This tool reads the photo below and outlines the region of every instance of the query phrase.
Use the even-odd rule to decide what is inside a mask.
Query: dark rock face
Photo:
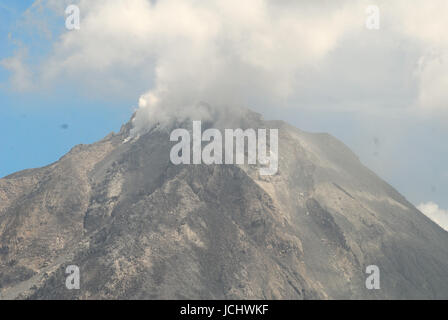
[[[23,171],[0,180],[0,297],[4,299],[272,299],[363,299],[448,298],[448,233],[424,216],[391,187],[362,165],[354,154],[340,142],[326,134],[308,134],[279,121],[263,121],[255,114],[249,113],[233,123],[234,128],[279,128],[279,172],[273,176],[259,176],[257,165],[172,165],[169,159],[169,131],[156,129],[127,142],[130,125],[92,145],[75,147],[59,161],[44,168]],[[381,290],[367,290],[365,268],[373,263],[381,270]],[[65,268],[69,265],[78,265],[81,273],[81,290],[67,290]]]

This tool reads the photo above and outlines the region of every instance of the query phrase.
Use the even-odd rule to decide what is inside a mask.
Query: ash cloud
[[[215,0],[205,1],[183,0],[78,0],[81,13],[81,30],[74,32],[64,32],[54,41],[52,51],[37,65],[28,65],[21,55],[2,60],[2,65],[12,71],[12,85],[21,90],[32,89],[37,90],[63,82],[74,84],[91,94],[113,99],[114,95],[141,94],[134,129],[138,131],[155,124],[193,116],[199,120],[211,116],[197,102],[204,101],[225,109],[229,106],[248,106],[257,108],[277,108],[283,106],[295,108],[320,108],[324,110],[355,110],[361,112],[387,112],[398,108],[417,115],[446,113],[448,99],[444,89],[448,80],[446,59],[448,46],[447,23],[444,14],[448,8],[448,3],[443,0],[426,1],[416,0],[410,5],[406,0],[376,1],[381,13],[381,29],[373,32],[365,29],[366,9],[371,1],[323,1]],[[47,9],[60,14],[62,22],[66,1],[38,0],[26,14],[27,20],[38,21],[41,30],[48,30],[39,19],[43,10]]]

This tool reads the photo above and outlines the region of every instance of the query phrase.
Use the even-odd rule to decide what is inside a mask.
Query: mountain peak
[[[264,121],[259,114],[246,110],[237,114],[224,112],[212,120],[179,117],[168,126],[131,132],[145,123],[137,112],[119,132],[93,144],[75,148],[57,162],[46,167],[0,179],[0,298],[154,299],[181,298],[231,299],[396,298],[448,298],[448,234],[422,214],[394,189],[361,164],[356,156],[342,143],[329,135],[306,133],[280,121]],[[203,120],[206,126],[222,129],[229,128],[277,129],[279,146],[278,173],[271,176],[260,176],[257,164],[174,165],[170,160],[170,133],[172,129],[186,126],[194,120]],[[381,290],[368,290],[365,285],[366,266],[377,265],[382,274]],[[80,290],[67,290],[65,286],[65,270],[70,264],[79,267],[82,281]],[[131,136],[132,142],[123,144]]]

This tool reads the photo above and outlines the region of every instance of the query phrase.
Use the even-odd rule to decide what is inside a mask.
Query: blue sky
[[[0,62],[14,58],[31,76],[0,66],[0,177],[20,170],[47,165],[57,160],[77,144],[95,142],[128,121],[142,94],[147,92],[147,96],[162,96],[166,87],[186,98],[199,87],[211,98],[228,99],[232,94],[244,96],[250,107],[261,112],[269,119],[282,119],[304,130],[330,133],[343,141],[358,154],[362,162],[390,183],[415,204],[432,201],[448,209],[447,118],[448,95],[444,94],[446,81],[448,42],[445,16],[419,2],[422,8],[409,10],[404,1],[397,0],[384,11],[384,31],[370,32],[363,29],[364,7],[357,7],[342,0],[339,12],[347,12],[342,21],[335,15],[327,25],[321,16],[331,15],[337,4],[330,2],[303,15],[299,4],[286,11],[273,5],[265,12],[264,6],[254,6],[249,15],[241,19],[217,15],[212,5],[186,1],[179,11],[167,6],[150,7],[147,0],[111,1],[81,1],[81,29],[78,33],[65,30],[63,0],[24,1],[0,0]],[[258,14],[265,16],[272,12],[293,24],[290,34],[285,35],[282,24],[276,25],[273,18],[266,27],[262,19],[249,20]],[[197,20],[195,5],[201,7],[201,13],[209,10],[212,18],[205,27],[194,23],[176,26],[177,22]],[[281,54],[263,46],[286,36],[295,37],[279,43]],[[226,31],[224,39],[210,26],[219,22]],[[296,96],[283,99],[278,95],[291,86]],[[229,53],[248,52],[243,62]],[[246,39],[261,39],[257,31],[262,29],[264,42],[251,42]],[[313,30],[319,42],[314,43],[314,38],[302,30]],[[224,61],[230,61],[230,66],[214,69]],[[17,83],[27,82],[30,88],[18,88]],[[442,30],[440,36],[433,36],[435,26]],[[428,14],[432,16],[432,25],[425,26]],[[31,7],[33,3],[43,3],[42,9]],[[225,12],[234,12],[229,1]],[[256,69],[260,61],[264,63],[262,71]],[[289,74],[290,66],[297,72]]]
[[[10,88],[8,81],[11,73],[4,68],[0,68],[0,134],[3,138],[0,142],[0,176],[4,176],[23,169],[45,166],[57,160],[77,144],[85,144],[97,141],[112,131],[119,131],[122,124],[128,121],[132,111],[131,105],[136,103],[130,100],[100,101],[89,98],[67,87],[43,93],[31,92],[19,92]],[[33,1],[23,1],[1,0],[0,5],[0,60],[12,56],[22,45],[17,45],[17,41],[26,44],[31,57],[37,60],[49,50],[50,42],[28,27],[22,27],[23,14]],[[54,36],[57,37],[58,28],[53,28]],[[64,25],[62,17],[59,24]]]
[[[129,120],[131,112],[130,108],[123,108],[121,104],[127,102],[104,104],[73,96],[65,96],[58,94],[53,98],[32,96],[28,97],[21,95],[2,92],[0,96],[0,136],[4,137],[0,143],[0,177],[23,169],[44,166],[57,160],[74,146],[78,144],[88,144],[96,141],[113,131],[117,132],[122,124]]]

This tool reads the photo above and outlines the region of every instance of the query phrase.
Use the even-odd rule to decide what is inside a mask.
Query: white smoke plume
[[[362,108],[366,105],[378,110],[384,105],[404,104],[408,107],[436,110],[446,109],[448,99],[444,90],[448,81],[447,63],[443,64],[448,47],[447,24],[444,14],[448,8],[446,0],[425,1],[417,0],[410,5],[408,1],[375,1],[381,10],[381,28],[375,34],[365,29],[366,9],[371,1],[360,1],[220,0],[78,0],[81,16],[81,30],[64,32],[54,43],[50,54],[37,66],[27,66],[20,56],[3,60],[1,64],[13,72],[13,85],[20,90],[31,84],[42,86],[69,81],[102,96],[131,92],[138,86],[147,91],[139,98],[139,108],[134,123],[136,132],[157,123],[193,117],[199,120],[211,116],[197,102],[202,101],[225,108],[237,105],[247,106],[264,105],[272,107],[286,106],[320,106],[324,108]],[[64,5],[73,1],[39,0],[32,7],[38,11],[48,8],[64,16]],[[28,14],[29,19],[39,20],[40,15]],[[405,58],[400,43],[407,48]]]

